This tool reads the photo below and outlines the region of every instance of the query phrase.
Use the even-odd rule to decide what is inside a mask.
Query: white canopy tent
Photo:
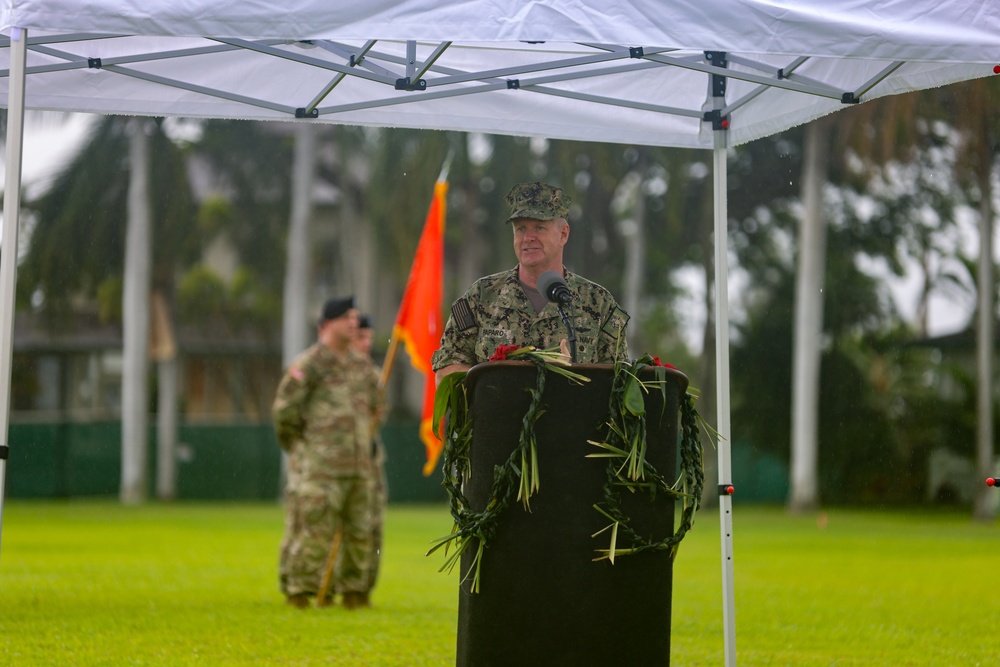
[[[317,0],[288,0],[278,9],[265,1],[157,0],[4,0],[0,23],[6,33],[15,26],[28,30],[26,107],[137,115],[285,119],[314,114],[320,122],[474,131],[654,145],[712,148],[713,140],[702,119],[708,73],[715,70],[705,51],[726,52],[726,113],[734,115],[727,142],[737,145],[808,121],[841,107],[844,96],[868,99],[987,75],[996,60],[998,8],[985,0],[959,3],[883,2],[875,9],[853,0],[772,2],[719,0],[666,4],[659,0],[577,0],[559,3],[473,0],[460,2],[418,0],[324,3]]]
[[[9,116],[3,242],[16,248],[23,108],[157,116],[220,117],[470,131],[554,138],[710,149],[714,151],[715,195],[717,369],[720,486],[730,483],[726,148],[802,124],[851,103],[990,75],[1000,59],[1000,4],[993,0],[860,2],[856,0],[704,0],[694,3],[635,0],[569,0],[558,3],[517,0],[375,0],[366,2],[217,0],[1,0],[0,11],[0,99],[8,99]],[[0,501],[2,497],[9,412],[15,257],[5,251],[0,259]],[[731,498],[721,496],[725,663],[735,665]]]

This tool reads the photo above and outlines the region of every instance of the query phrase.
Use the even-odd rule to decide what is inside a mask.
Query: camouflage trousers
[[[375,461],[371,484],[371,531],[370,535],[371,547],[369,562],[367,590],[370,592],[375,586],[379,572],[382,552],[384,514],[388,499],[388,485],[383,461]]]
[[[290,488],[286,496],[285,534],[281,547],[279,571],[280,588],[285,595],[303,593],[314,595],[318,592],[335,533],[338,529],[342,535],[330,593],[363,592],[368,591],[371,523],[371,481],[365,476],[334,478],[325,484],[322,493],[312,486],[309,490]]]

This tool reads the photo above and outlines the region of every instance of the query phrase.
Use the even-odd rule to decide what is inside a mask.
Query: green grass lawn
[[[285,606],[276,586],[277,551],[282,529],[282,509],[276,504],[179,504],[126,508],[111,502],[8,502],[5,508],[0,559],[0,665],[310,665],[413,666],[454,664],[457,616],[457,574],[440,574],[441,556],[422,556],[432,539],[448,532],[450,524],[446,506],[391,506],[387,519],[384,570],[372,609],[349,612],[340,608],[297,610]],[[993,663],[1000,644],[1000,605],[997,601],[1000,526],[974,524],[965,513],[829,511],[828,515],[791,518],[782,510],[737,505],[734,515],[734,548],[738,663],[742,665],[921,665],[961,666]],[[717,510],[703,510],[681,547],[674,569],[672,665],[723,665],[720,547]]]

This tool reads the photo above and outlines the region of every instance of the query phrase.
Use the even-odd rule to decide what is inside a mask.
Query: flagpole
[[[384,388],[387,384],[394,366],[397,351],[399,344],[399,337],[395,335],[395,323],[383,364],[379,380],[379,388]],[[447,181],[452,161],[454,157],[454,150],[450,148],[436,182],[438,183]],[[398,310],[397,316],[394,320],[398,319]]]
[[[442,166],[442,168],[436,182],[442,182],[447,181],[449,172],[452,161],[454,157],[454,150],[449,148],[449,151]]]
[[[383,363],[379,380],[379,388],[383,389],[386,385],[391,374],[399,344],[399,338],[393,335],[390,339],[390,343]]]

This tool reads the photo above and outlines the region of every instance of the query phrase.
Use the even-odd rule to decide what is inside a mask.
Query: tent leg
[[[20,201],[27,31],[14,26],[11,30],[6,157],[6,168],[3,213],[2,251],[0,255],[0,439],[0,499],[0,544],[2,540],[3,505],[5,494],[4,485],[9,444],[10,391],[11,387],[13,334]]]
[[[728,286],[728,242],[727,165],[726,130],[716,130],[714,152],[714,207],[716,366],[717,381],[718,479],[721,489],[732,484],[731,458],[729,331]],[[732,497],[724,492],[719,500],[722,563],[725,666],[732,667],[736,666],[734,576],[732,530]]]

